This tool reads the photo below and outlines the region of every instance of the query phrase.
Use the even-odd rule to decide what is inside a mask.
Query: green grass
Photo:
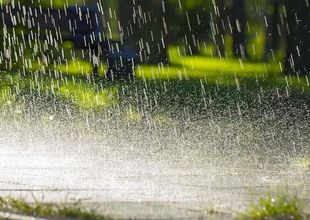
[[[13,101],[14,103],[16,96],[15,98],[15,94],[13,94],[10,87],[8,86],[2,86],[4,87],[0,87],[0,105],[10,105]]]
[[[264,198],[260,198],[259,203],[250,206],[245,212],[240,214],[237,218],[237,220],[300,220],[304,219],[301,202],[297,196],[291,197],[287,195],[283,195],[273,196],[269,195]]]
[[[263,63],[246,61],[229,58],[227,59],[214,58],[203,56],[183,56],[179,49],[176,47],[171,47],[169,51],[170,66],[157,66],[141,65],[136,68],[136,79],[159,80],[202,80],[206,81],[210,84],[217,85],[229,85],[238,89],[243,88],[250,90],[270,89],[286,91],[286,90],[293,91],[300,93],[310,93],[310,79],[306,76],[297,76],[285,75],[283,72],[283,65],[279,62],[273,62]]]
[[[141,117],[130,109],[135,109],[143,103],[147,105],[153,104],[157,107],[165,106],[166,108],[175,107],[194,106],[195,110],[205,106],[216,98],[223,104],[237,101],[256,100],[258,94],[262,91],[271,94],[279,94],[283,97],[294,93],[304,97],[310,93],[310,81],[307,77],[289,76],[281,72],[281,64],[273,62],[263,63],[244,61],[233,59],[222,59],[203,56],[183,56],[176,46],[169,49],[170,65],[159,66],[143,65],[138,65],[135,70],[135,83],[121,82],[107,82],[103,80],[96,83],[90,80],[91,66],[89,62],[77,59],[70,61],[66,64],[45,66],[33,63],[24,76],[11,73],[2,73],[0,79],[0,105],[3,106],[19,100],[19,94],[15,94],[17,89],[27,95],[35,93],[41,95],[47,94],[58,99],[71,103],[84,110],[103,110],[118,105],[122,101],[130,107],[128,112],[123,114],[126,119],[137,121]],[[102,64],[99,71],[102,77],[106,67]],[[46,69],[44,74],[35,72],[40,69]],[[150,100],[146,100],[146,94]]]
[[[117,89],[114,87],[107,88],[103,88],[99,91],[96,91],[94,87],[88,84],[79,84],[67,83],[64,85],[60,86],[59,92],[61,97],[71,100],[74,104],[81,108],[86,109],[104,109],[113,106],[113,105],[117,100]]]
[[[9,212],[37,217],[44,217],[67,218],[71,218],[79,220],[107,220],[112,218],[104,216],[99,214],[94,210],[85,209],[78,203],[67,205],[69,204],[63,204],[41,203],[37,201],[33,203],[29,203],[25,201],[27,200],[21,199],[16,199],[8,197],[4,198],[0,197],[0,210],[3,211],[9,211]]]

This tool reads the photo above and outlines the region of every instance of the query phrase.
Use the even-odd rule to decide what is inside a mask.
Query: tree
[[[271,4],[269,4],[269,1],[266,1],[266,6],[265,4],[266,9],[265,18],[265,47],[264,60],[267,61],[270,56],[270,53],[272,53],[279,49],[279,45],[281,33],[280,26],[280,0],[271,0]]]
[[[233,47],[233,54],[235,57],[239,57],[243,59],[247,58],[246,41],[246,18],[245,1],[243,0],[233,0],[232,7],[231,5],[230,20],[230,24],[232,29]]]
[[[213,0],[213,5],[211,21],[211,31],[213,40],[216,46],[217,52],[219,57],[221,57],[225,56],[225,40],[224,42],[225,33],[226,21],[225,23],[226,17],[226,11],[225,4],[224,0]]]
[[[310,19],[310,10],[309,1],[301,0],[291,1],[293,0],[286,0],[285,3],[286,27],[286,37],[287,45],[285,59],[285,70],[287,73],[310,74]]]

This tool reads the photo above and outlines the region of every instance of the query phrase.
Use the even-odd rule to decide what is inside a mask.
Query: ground
[[[49,202],[69,202],[81,199],[85,204],[97,204],[104,214],[125,217],[198,217],[212,212],[229,213],[228,218],[268,191],[286,188],[289,193],[299,195],[308,205],[310,175],[309,166],[305,165],[309,159],[309,103],[309,83],[306,77],[282,76],[279,63],[263,64],[242,62],[238,60],[224,61],[202,57],[179,57],[175,59],[171,58],[173,66],[137,66],[135,83],[101,81],[94,83],[77,71],[73,74],[67,73],[52,72],[51,76],[30,71],[25,74],[1,74],[2,104],[0,134],[0,171],[1,195],[20,196],[30,200],[34,197]],[[88,65],[80,65],[86,69]]]

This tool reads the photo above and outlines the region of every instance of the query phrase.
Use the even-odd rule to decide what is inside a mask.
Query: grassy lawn
[[[30,203],[23,199],[15,199],[10,197],[4,198],[0,197],[0,211],[18,214],[36,217],[48,218],[63,219],[67,219],[69,218],[73,220],[107,220],[112,218],[98,214],[95,210],[85,209],[80,203],[70,204],[61,204],[45,203],[41,203],[37,201]]]
[[[270,89],[282,88],[292,89],[297,91],[310,93],[310,86],[308,77],[286,76],[282,71],[282,65],[280,62],[276,63],[263,63],[251,62],[233,59],[223,59],[200,56],[182,56],[175,47],[169,50],[171,66],[138,66],[136,73],[136,78],[174,80],[172,79],[185,80],[205,80],[212,84],[228,84],[237,87],[238,89],[242,88],[251,89],[263,88]]]
[[[304,97],[310,93],[309,81],[307,77],[289,76],[281,73],[281,63],[267,63],[247,62],[239,60],[213,58],[205,56],[182,56],[176,48],[169,49],[170,65],[160,65],[156,66],[144,65],[138,65],[135,70],[135,82],[109,82],[105,80],[95,83],[90,78],[91,66],[88,62],[76,59],[65,64],[46,67],[34,63],[28,66],[25,74],[2,73],[0,84],[0,102],[1,106],[16,102],[21,95],[30,95],[34,93],[40,96],[44,95],[70,102],[82,109],[89,110],[101,110],[125,103],[128,108],[133,109],[140,105],[145,105],[158,107],[163,106],[192,106],[202,108],[217,100],[221,104],[257,100],[257,96],[263,92],[289,98],[290,94],[297,94]],[[102,65],[99,72],[103,76],[106,67]],[[38,73],[39,69],[44,70],[46,74]]]

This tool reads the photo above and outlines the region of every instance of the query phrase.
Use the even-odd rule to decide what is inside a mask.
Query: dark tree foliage
[[[290,0],[286,0],[285,3],[286,29],[286,36],[287,44],[285,60],[285,72],[290,73],[306,74],[310,74],[310,5],[310,1],[300,0],[296,0],[294,1]]]
[[[188,50],[189,55],[191,55],[199,53],[200,45],[199,43],[205,40],[206,40],[208,32],[209,26],[207,21],[210,19],[208,15],[208,13],[205,8],[195,8],[197,9],[188,10],[186,11],[185,16],[181,14],[179,21],[187,23],[183,24],[187,28],[183,30],[183,34],[181,31],[180,36],[184,36],[184,40]],[[179,24],[174,24],[177,25]]]
[[[185,50],[184,52],[188,55],[199,54],[203,42],[209,40],[211,18],[210,13],[212,1],[198,0],[193,1],[191,0],[167,0],[167,7],[169,8],[168,15],[168,21],[170,30],[171,43],[176,44],[182,43],[182,45],[185,45]]]
[[[148,1],[142,0],[121,0],[119,5],[120,9],[120,22],[122,29],[124,40],[129,42],[134,43],[140,52],[140,61],[148,63],[168,63],[167,54],[167,44],[166,39],[169,32],[165,17],[166,11],[165,2],[161,0],[152,0]]]

